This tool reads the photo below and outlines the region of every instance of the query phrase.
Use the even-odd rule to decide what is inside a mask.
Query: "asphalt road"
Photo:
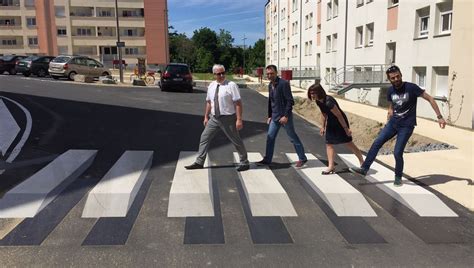
[[[45,79],[0,75],[0,96],[22,130],[12,144],[19,144],[21,135],[26,132],[27,116],[12,100],[24,107],[32,116],[32,129],[14,161],[6,161],[12,150],[1,156],[0,196],[35,174],[61,154],[72,149],[97,150],[97,155],[91,165],[35,217],[24,219],[0,219],[0,235],[4,236],[0,243],[0,266],[152,266],[167,267],[226,266],[278,267],[351,266],[399,266],[472,267],[474,258],[474,214],[431,189],[458,217],[421,217],[373,184],[344,170],[345,165],[338,159],[338,175],[364,195],[378,217],[338,217],[326,203],[290,165],[284,154],[295,152],[284,131],[280,131],[275,150],[274,165],[271,170],[287,193],[297,213],[298,217],[252,217],[239,177],[233,166],[233,147],[221,133],[214,139],[209,154],[211,160],[216,216],[211,218],[168,218],[167,213],[170,188],[180,151],[197,151],[202,126],[205,92],[205,88],[195,88],[194,93],[161,92],[158,88],[124,87],[83,85]],[[154,151],[151,167],[126,218],[80,218],[86,195],[126,150]],[[244,129],[240,132],[248,151],[265,153],[267,99],[251,89],[241,89],[244,106]],[[306,151],[324,162],[326,158],[324,141],[319,135],[319,129],[296,116],[295,127],[304,144]],[[345,148],[338,148],[342,154]]]

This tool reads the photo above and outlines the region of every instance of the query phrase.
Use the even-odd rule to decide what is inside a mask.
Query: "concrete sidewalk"
[[[424,183],[453,200],[459,203],[474,212],[474,168],[473,170],[474,162],[473,156],[474,150],[474,132],[469,130],[448,126],[444,129],[440,128],[437,122],[430,120],[421,118],[417,118],[418,125],[415,129],[415,133],[452,145],[459,149],[412,153],[405,153],[404,158],[405,162],[404,173],[409,176],[418,180]],[[344,111],[348,112],[383,123],[387,122],[386,121],[387,110],[385,109],[342,99],[337,99],[338,103]],[[392,167],[396,164],[392,155],[379,155],[376,159]],[[293,96],[298,97],[307,98],[306,89],[296,87],[292,87]],[[257,78],[252,77],[248,77],[253,83],[257,84]],[[262,95],[268,96],[268,92],[261,92]],[[268,84],[268,80],[264,80],[264,84]]]

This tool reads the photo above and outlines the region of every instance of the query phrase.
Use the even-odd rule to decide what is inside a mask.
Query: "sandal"
[[[326,175],[335,174],[335,172],[336,174],[335,169],[331,169],[333,170],[326,171],[322,171],[321,173],[322,175]]]

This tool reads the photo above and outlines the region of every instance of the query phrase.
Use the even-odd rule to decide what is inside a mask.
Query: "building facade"
[[[89,56],[109,64],[118,59],[117,40],[117,30],[115,0],[0,0],[0,54],[54,55],[65,54],[77,54]],[[122,50],[122,55],[127,64],[136,64],[139,57],[146,58],[148,64],[165,64],[169,62],[167,0],[117,0],[118,9],[119,31],[120,41],[126,43]]]
[[[401,68],[404,80],[416,83],[436,99],[445,117],[450,118],[451,123],[459,126],[472,128],[472,90],[468,86],[469,75],[460,70],[453,72],[454,64],[460,66],[459,53],[472,55],[472,19],[466,14],[472,14],[472,3],[467,0],[431,0],[403,1],[393,0],[269,0],[265,7],[266,37],[266,64],[276,64],[280,69],[293,69],[293,79],[292,84],[307,87],[317,79],[325,88],[344,93],[346,98],[373,105],[384,106],[385,92],[389,84],[385,77],[384,71],[390,64],[396,64]],[[434,119],[435,115],[427,102],[419,102],[417,115]],[[312,75],[299,75],[307,69],[314,70]],[[453,83],[453,74],[459,82]]]

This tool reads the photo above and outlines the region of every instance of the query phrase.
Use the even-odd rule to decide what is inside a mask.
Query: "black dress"
[[[316,102],[322,113],[327,114],[326,131],[326,144],[338,144],[347,143],[352,141],[352,137],[347,135],[344,129],[339,122],[338,118],[330,111],[335,105],[339,109],[348,127],[349,123],[346,115],[340,108],[336,100],[331,96],[326,96],[324,103]]]

